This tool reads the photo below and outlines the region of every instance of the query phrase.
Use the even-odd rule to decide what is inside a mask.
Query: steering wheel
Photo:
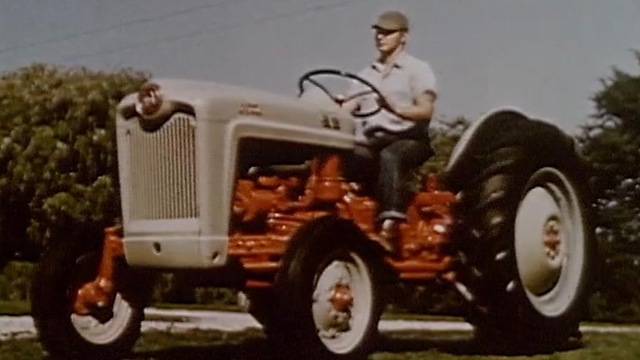
[[[353,99],[370,94],[374,94],[380,98],[384,98],[384,96],[373,84],[359,76],[349,72],[333,69],[318,69],[307,72],[299,78],[298,85],[299,92],[298,96],[300,97],[304,91],[304,83],[309,82],[321,90],[333,101],[340,106],[344,103]],[[330,75],[351,79],[365,86],[366,90],[359,91],[344,98],[333,94],[328,88],[314,78],[318,76],[325,76]],[[377,106],[372,110],[364,112],[357,110],[352,113],[353,116],[361,118],[368,117],[376,114],[382,110],[382,106],[378,103]]]

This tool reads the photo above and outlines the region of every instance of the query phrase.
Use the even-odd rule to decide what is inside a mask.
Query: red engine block
[[[356,185],[347,183],[341,173],[341,158],[336,155],[313,158],[310,167],[310,174],[305,176],[258,176],[255,180],[241,179],[236,183],[233,207],[234,218],[230,240],[229,256],[238,258],[250,275],[247,283],[248,287],[269,286],[272,278],[278,268],[278,263],[287,246],[287,242],[301,225],[320,216],[332,214],[351,220],[373,241],[379,240],[375,219],[378,204],[369,196],[358,193]],[[401,279],[425,280],[443,275],[450,270],[452,255],[447,252],[446,244],[450,241],[449,231],[452,220],[450,208],[455,200],[454,194],[439,190],[434,176],[428,176],[421,190],[413,198],[407,208],[408,221],[400,226],[400,255],[386,259]]]

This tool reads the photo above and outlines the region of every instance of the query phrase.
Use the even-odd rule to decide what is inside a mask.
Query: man
[[[344,108],[351,112],[379,104],[383,110],[369,118],[356,120],[356,149],[347,171],[352,179],[366,183],[375,178],[380,208],[378,219],[380,224],[384,247],[394,254],[400,250],[397,245],[399,225],[406,220],[406,204],[411,194],[409,183],[415,170],[433,154],[428,138],[428,126],[434,110],[434,103],[436,99],[436,82],[433,72],[428,64],[408,54],[405,50],[409,33],[409,21],[405,15],[397,11],[386,11],[379,16],[377,21],[373,26],[378,57],[374,63],[364,68],[358,75],[368,81],[380,90],[384,98],[371,95],[354,99],[343,104]],[[355,94],[363,88],[351,89]]]

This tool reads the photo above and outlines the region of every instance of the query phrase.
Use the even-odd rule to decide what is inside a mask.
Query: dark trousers
[[[364,191],[369,194],[374,194],[379,203],[379,213],[378,220],[382,221],[389,218],[406,219],[406,206],[412,194],[410,184],[415,170],[434,154],[427,136],[421,139],[411,138],[404,138],[400,136],[387,136],[374,139],[368,145],[360,144],[356,145],[353,154],[347,164],[346,174],[350,181],[355,181],[363,185]]]

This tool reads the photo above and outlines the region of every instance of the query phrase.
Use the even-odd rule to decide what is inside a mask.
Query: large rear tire
[[[373,349],[377,335],[377,327],[384,304],[382,291],[384,266],[381,255],[351,222],[328,217],[316,221],[303,229],[293,238],[282,262],[275,289],[276,305],[272,323],[268,328],[270,339],[274,341],[275,349],[279,356],[289,359],[366,359]]]
[[[83,252],[77,247],[60,244],[45,253],[34,274],[31,291],[32,307],[32,314],[42,345],[53,359],[116,359],[128,354],[139,337],[145,301],[150,287],[149,282],[142,282],[139,274],[128,273],[120,283],[120,290],[124,288],[133,289],[137,282],[136,293],[128,291],[118,291],[113,307],[92,315],[82,316],[74,314],[72,309],[73,295],[80,286],[95,279],[100,259],[99,252]]]
[[[477,298],[469,319],[476,327],[478,338],[499,351],[532,353],[551,351],[565,344],[570,337],[577,333],[580,320],[584,317],[594,273],[595,240],[589,213],[589,199],[584,184],[585,178],[580,161],[572,148],[563,143],[549,144],[542,140],[536,143],[536,127],[528,129],[528,141],[524,141],[518,134],[511,134],[479,156],[482,171],[462,192],[456,213],[460,225],[456,232],[461,241],[462,254],[470,271],[466,281]]]

